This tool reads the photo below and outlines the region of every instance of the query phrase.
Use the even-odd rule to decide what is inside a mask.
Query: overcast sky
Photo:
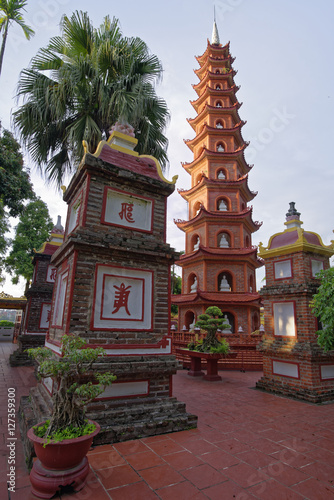
[[[254,166],[249,175],[249,189],[259,192],[253,202],[253,219],[264,223],[253,236],[253,245],[262,241],[266,247],[270,235],[284,230],[285,215],[291,201],[295,201],[305,229],[319,233],[327,246],[334,237],[333,196],[334,179],[333,158],[334,73],[333,55],[334,43],[334,2],[330,0],[245,0],[170,0],[163,2],[156,0],[129,0],[125,2],[76,0],[29,0],[24,19],[37,33],[29,43],[17,27],[10,27],[0,83],[0,117],[4,128],[11,128],[11,111],[16,107],[15,94],[20,71],[27,66],[40,47],[45,47],[51,37],[59,34],[59,22],[63,14],[70,15],[76,9],[86,10],[97,28],[106,15],[119,18],[124,36],[140,36],[160,59],[164,69],[163,81],[156,90],[165,99],[171,113],[171,121],[166,134],[169,140],[168,150],[170,165],[167,179],[178,173],[177,188],[189,188],[190,177],[181,166],[181,162],[191,162],[193,155],[183,141],[193,137],[195,133],[186,120],[196,115],[189,101],[197,99],[192,86],[199,81],[193,70],[199,68],[195,56],[202,55],[212,32],[214,4],[216,9],[216,20],[222,45],[230,40],[230,50],[235,59],[233,66],[237,73],[235,81],[240,87],[237,97],[243,103],[239,112],[241,119],[248,122],[243,129],[243,138],[251,143],[245,153],[247,161]],[[53,221],[60,214],[64,226],[67,207],[56,189],[46,186],[34,167],[27,158],[26,163],[32,170],[32,179],[36,193],[47,203]],[[178,250],[184,250],[184,233],[173,224],[173,218],[187,219],[187,210],[185,202],[176,191],[168,200],[168,243]],[[23,294],[23,285],[13,286],[9,277],[1,290],[16,296]],[[264,271],[259,270],[257,287],[261,288]]]

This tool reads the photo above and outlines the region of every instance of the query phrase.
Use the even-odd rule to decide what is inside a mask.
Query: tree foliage
[[[0,75],[1,73],[4,55],[8,33],[9,27],[12,23],[18,24],[22,29],[25,36],[28,40],[34,35],[34,30],[27,25],[25,23],[21,12],[27,4],[27,0],[0,0],[0,33],[2,33],[2,40],[0,52]]]
[[[22,213],[25,201],[32,198],[34,195],[31,183],[29,177],[29,172],[24,169],[23,160],[19,144],[8,130],[2,129],[0,123],[0,283],[5,279],[2,273],[4,266],[4,257],[11,241],[4,235],[10,230],[9,217],[15,217]]]
[[[195,326],[206,331],[207,335],[199,345],[195,346],[195,350],[199,350],[203,352],[216,352],[227,353],[229,349],[229,345],[225,340],[219,341],[216,335],[217,330],[225,327],[224,323],[223,314],[220,308],[216,306],[209,306],[206,310],[204,314],[199,315]]]
[[[167,139],[163,134],[169,115],[165,101],[157,96],[154,84],[161,78],[162,70],[161,63],[155,55],[150,54],[147,45],[139,38],[127,38],[122,35],[117,19],[106,16],[101,26],[95,30],[87,13],[75,11],[70,17],[64,16],[61,22],[62,35],[51,38],[46,48],[41,48],[31,62],[30,67],[21,72],[18,88],[17,97],[22,98],[24,103],[14,114],[14,122],[33,159],[44,173],[47,179],[61,185],[64,174],[73,172],[77,162],[81,160],[84,153],[82,141],[87,141],[90,152],[95,152],[96,147],[102,138],[108,139],[110,127],[117,121],[128,121],[135,129],[135,135],[138,140],[137,151],[142,154],[154,155],[164,167],[167,162]]]
[[[33,274],[33,269],[32,258],[34,254],[34,249],[39,249],[44,242],[48,239],[50,231],[53,226],[48,210],[47,206],[39,197],[27,204],[23,211],[18,224],[15,229],[15,237],[12,243],[12,248],[8,256],[5,260],[5,269],[13,276],[12,281],[16,285],[21,275],[28,283],[31,279]]]
[[[334,350],[334,268],[332,267],[328,269],[321,271],[318,275],[322,281],[317,293],[313,296],[312,311],[322,323],[322,329],[317,331],[318,339],[318,343],[325,351]]]
[[[7,208],[7,215],[14,217],[18,216],[24,210],[24,201],[33,197],[34,195],[29,176],[29,171],[24,170],[23,159],[19,144],[15,139],[12,133],[0,127],[0,199],[2,206]]]
[[[57,389],[53,396],[53,408],[51,418],[46,433],[43,437],[53,437],[54,434],[64,430],[72,426],[78,428],[84,426],[85,422],[84,414],[85,414],[86,405],[103,392],[107,386],[111,385],[117,378],[111,372],[99,373],[93,372],[98,383],[87,382],[83,385],[79,378],[91,371],[95,362],[104,354],[103,348],[85,348],[85,340],[79,337],[64,335],[62,339],[62,351],[63,357],[56,357],[49,348],[36,348],[28,350],[30,356],[37,360],[39,365],[38,372],[39,378],[47,378],[51,377],[55,382]]]

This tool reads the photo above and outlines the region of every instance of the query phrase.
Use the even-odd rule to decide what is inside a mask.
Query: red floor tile
[[[143,481],[141,481],[136,483],[111,490],[109,492],[111,495],[112,500],[155,500],[158,498],[157,494],[153,492],[151,488]]]
[[[277,462],[277,459],[271,455],[266,454],[256,449],[252,449],[254,450],[244,452],[238,454],[238,458],[241,461],[245,462],[254,467],[258,469],[260,469],[270,464]]]
[[[222,450],[217,450],[217,451],[206,453],[200,456],[201,460],[206,463],[207,463],[217,470],[224,469],[240,463],[240,459]]]
[[[256,498],[250,493],[232,481],[228,480],[218,485],[212,486],[203,490],[203,493],[211,500],[252,500]]]
[[[217,446],[207,441],[202,439],[197,439],[199,440],[194,440],[183,443],[184,448],[192,453],[196,455],[202,455],[203,453],[214,452],[212,451],[217,451]]]
[[[291,467],[288,465],[278,461],[261,470],[263,472],[272,478],[281,483],[287,486],[291,486],[307,479],[308,479],[309,475],[304,472],[304,468],[302,469],[298,469]]]
[[[148,469],[145,469],[140,472],[140,474],[150,487],[155,490],[160,488],[178,483],[183,481],[183,477],[176,471],[168,465],[162,465],[164,466],[159,466]]]
[[[90,466],[95,470],[97,470],[111,467],[124,464],[126,463],[124,458],[115,450],[111,447],[109,450],[100,453],[88,454],[88,458]]]
[[[226,476],[207,464],[204,464],[197,467],[192,468],[188,469],[182,471],[183,476],[194,484],[197,488],[201,489],[206,488],[213,485],[221,483],[227,480]]]
[[[119,466],[113,467],[106,469],[101,469],[97,471],[97,475],[103,485],[107,490],[113,488],[134,483],[140,480],[140,476],[128,465],[121,465]]]
[[[219,448],[232,454],[235,455],[239,454],[241,452],[248,451],[253,449],[250,445],[243,443],[234,438],[230,438],[223,441],[215,443],[215,445]]]
[[[121,455],[125,456],[140,452],[147,451],[148,451],[149,448],[140,440],[130,440],[132,441],[127,441],[119,443],[114,443],[114,447]]]
[[[306,500],[334,500],[334,492],[333,488],[328,486],[325,484],[314,478],[312,478],[293,486],[292,489],[303,496]]]
[[[187,451],[179,451],[181,452],[173,453],[168,455],[164,455],[164,459],[170,466],[179,471],[186,468],[195,467],[202,464],[204,462],[193,454]]]
[[[157,490],[159,497],[163,500],[204,500],[208,498],[188,481],[184,481],[175,485],[170,486]]]
[[[261,482],[269,478],[267,475],[253,467],[245,463],[241,463],[234,466],[228,468],[223,471],[224,475],[234,481],[242,487],[247,488],[253,485]]]
[[[136,470],[141,470],[149,468],[160,465],[165,465],[165,461],[152,451],[142,452],[133,454],[126,457],[128,463]]]
[[[328,464],[317,462],[311,464],[301,468],[300,471],[321,481],[328,484],[330,486],[334,487],[334,467]]]
[[[171,439],[166,440],[148,444],[149,448],[159,455],[162,456],[180,451],[184,451],[184,450],[183,446],[182,446]]]
[[[279,483],[273,479],[268,480],[253,486],[248,489],[248,492],[252,493],[257,498],[261,500],[304,500],[304,497],[295,491],[292,490],[286,486]]]

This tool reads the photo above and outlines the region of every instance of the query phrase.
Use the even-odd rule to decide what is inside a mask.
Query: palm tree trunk
[[[3,62],[4,54],[6,43],[8,33],[9,19],[7,19],[6,22],[4,29],[3,37],[2,42],[0,54],[0,76],[1,74],[2,66]]]

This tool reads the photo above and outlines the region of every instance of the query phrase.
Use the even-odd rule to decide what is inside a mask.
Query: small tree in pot
[[[229,351],[229,345],[225,339],[219,340],[217,337],[217,329],[224,329],[225,326],[222,311],[216,306],[209,306],[206,310],[204,314],[199,315],[198,320],[194,326],[204,330],[208,333],[207,334],[203,341],[189,343],[188,348],[191,350],[195,350],[199,352],[216,353],[227,354]]]
[[[85,348],[85,340],[79,337],[68,335],[64,335],[62,339],[62,356],[58,357],[48,348],[29,349],[27,353],[39,363],[38,372],[39,378],[52,378],[57,387],[52,397],[53,406],[50,420],[36,425],[28,431],[28,437],[34,444],[35,451],[39,460],[34,464],[30,477],[34,493],[41,498],[49,498],[58,491],[61,486],[72,485],[78,490],[84,486],[89,469],[86,455],[91,445],[93,438],[99,431],[101,427],[95,422],[85,419],[85,411],[87,404],[100,395],[117,378],[111,373],[93,373],[97,383],[90,382],[82,383],[83,376],[92,370],[93,365],[104,352],[103,348]],[[60,481],[59,470],[64,471]]]
[[[84,427],[86,422],[85,415],[85,409],[88,403],[92,401],[104,391],[107,386],[111,385],[116,378],[112,373],[94,374],[98,382],[96,385],[91,382],[80,385],[79,380],[82,375],[90,371],[94,362],[105,352],[102,348],[84,348],[85,344],[85,340],[79,337],[65,335],[62,339],[62,357],[57,359],[49,348],[36,348],[28,350],[29,355],[35,359],[39,364],[38,373],[39,378],[52,378],[59,388],[52,397],[53,403],[53,409],[51,418],[45,432],[41,437],[53,439],[56,432],[60,436],[62,431],[68,433],[68,428],[78,429],[77,433]]]

